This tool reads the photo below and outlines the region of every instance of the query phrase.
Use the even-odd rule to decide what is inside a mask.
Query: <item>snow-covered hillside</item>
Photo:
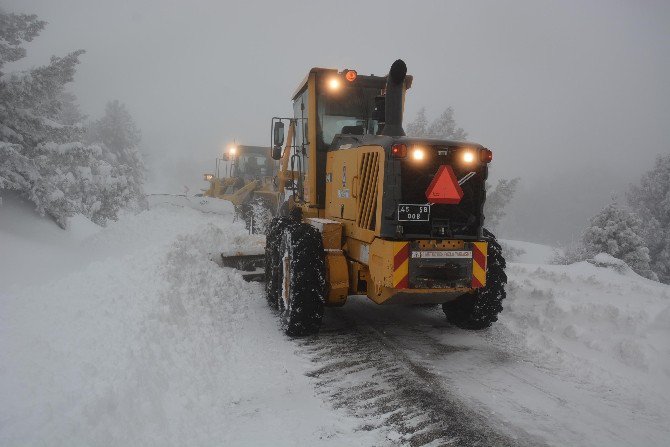
[[[526,253],[508,267],[509,284],[505,310],[492,330],[474,333],[450,327],[436,308],[381,307],[355,298],[345,308],[327,310],[324,332],[314,339],[294,341],[282,335],[274,315],[264,302],[262,285],[244,282],[238,273],[210,261],[223,251],[262,246],[262,238],[250,236],[225,207],[214,213],[202,213],[184,205],[160,204],[138,215],[126,215],[102,230],[83,221],[66,233],[17,204],[3,204],[0,215],[0,446],[34,445],[365,445],[418,444],[417,437],[398,428],[397,411],[370,412],[384,400],[372,400],[362,379],[389,380],[384,392],[396,392],[401,382],[380,373],[381,364],[372,364],[373,353],[387,361],[413,362],[400,371],[422,371],[415,384],[421,388],[425,379],[440,392],[454,396],[496,431],[520,444],[639,446],[668,445],[670,404],[670,288],[637,276],[611,259],[601,258],[597,264],[546,265],[551,248],[507,241]],[[364,352],[367,344],[375,351],[360,358],[364,366],[354,366],[352,348]],[[445,434],[435,445],[451,438],[458,445],[469,445],[459,435]],[[412,405],[407,394],[390,405]],[[357,345],[348,342],[353,326]],[[422,426],[418,409],[416,427]],[[347,400],[340,390],[356,398]],[[342,351],[330,346],[341,342]]]

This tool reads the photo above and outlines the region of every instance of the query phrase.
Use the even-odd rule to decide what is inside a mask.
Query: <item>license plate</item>
[[[472,259],[472,251],[454,250],[443,250],[441,251],[414,251],[410,254],[412,258],[432,259]]]
[[[430,205],[406,204],[398,204],[398,221],[430,221]]]

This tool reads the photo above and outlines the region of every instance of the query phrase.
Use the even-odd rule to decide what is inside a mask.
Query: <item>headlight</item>
[[[336,77],[332,77],[328,82],[328,86],[330,90],[338,90],[340,87],[340,80]]]
[[[213,178],[214,177],[213,174],[205,174],[204,176],[204,180],[207,181],[211,181]]]

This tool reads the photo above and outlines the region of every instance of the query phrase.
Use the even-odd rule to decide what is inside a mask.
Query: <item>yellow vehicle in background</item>
[[[232,145],[224,153],[223,158],[216,158],[216,168],[215,173],[204,174],[204,180],[209,183],[209,187],[203,190],[203,196],[217,198],[231,202],[235,207],[237,214],[244,219],[252,233],[264,233],[271,218],[277,214],[278,202],[278,189],[275,182],[275,176],[277,172],[278,163],[271,158],[271,152],[269,147],[242,145]]]

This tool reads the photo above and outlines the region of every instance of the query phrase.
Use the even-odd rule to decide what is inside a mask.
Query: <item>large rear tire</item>
[[[484,234],[489,240],[487,262],[486,287],[477,290],[474,294],[467,294],[455,300],[442,305],[447,320],[452,324],[462,329],[479,330],[487,328],[498,319],[498,314],[503,310],[502,301],[506,296],[505,286],[507,279],[505,272],[506,262],[502,254],[502,249],[492,233],[485,229]]]
[[[321,236],[317,229],[306,223],[294,223],[286,226],[283,232],[280,246],[279,289],[278,307],[281,313],[282,327],[286,334],[292,336],[302,336],[317,333],[321,325],[326,293],[326,282],[324,252]]]

